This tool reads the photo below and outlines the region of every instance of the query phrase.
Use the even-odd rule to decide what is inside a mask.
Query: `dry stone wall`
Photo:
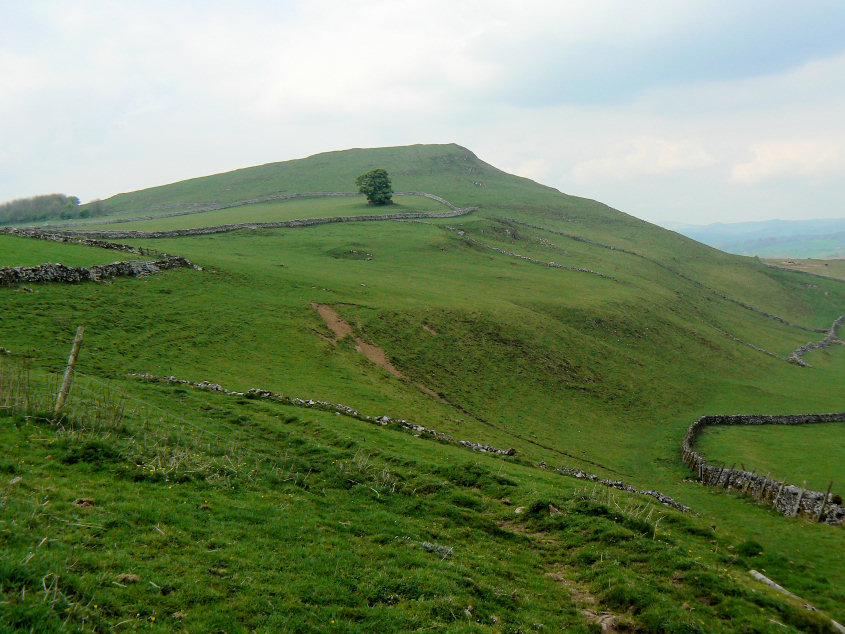
[[[250,230],[312,226],[333,223],[415,219],[422,218],[450,218],[465,215],[478,209],[478,207],[458,207],[438,196],[421,192],[406,192],[402,194],[423,196],[439,202],[449,207],[450,211],[436,212],[403,212],[380,214],[297,219],[285,221],[236,223],[197,228],[154,231],[130,230],[85,230],[67,229],[59,230],[53,229],[49,232],[57,236],[80,237],[98,240],[167,238],[221,233],[242,230]],[[361,196],[357,194],[338,192],[323,192],[307,194],[288,194],[242,202],[226,206],[217,206],[206,209],[196,209],[185,212],[175,212],[158,216],[151,216],[149,219],[189,213],[198,213],[242,205],[263,202],[283,197],[348,196]]]
[[[779,512],[788,516],[802,515],[833,525],[841,525],[845,520],[845,508],[838,497],[828,493],[806,489],[741,469],[719,467],[708,463],[703,455],[696,451],[695,444],[699,436],[707,427],[715,425],[797,425],[830,422],[845,422],[845,412],[839,413],[786,415],[725,415],[703,416],[691,424],[682,442],[681,455],[683,460],[704,484],[741,491],[771,505]]]
[[[616,279],[611,276],[586,268],[562,265],[552,261],[547,262],[517,253],[505,250],[495,246],[487,244],[477,239],[470,236],[465,231],[449,226],[444,226],[445,229],[456,233],[469,243],[474,244],[492,250],[501,254],[544,266],[566,270],[587,273],[606,279],[616,281]]]
[[[99,239],[137,239],[168,238],[222,233],[243,230],[252,230],[311,226],[334,223],[413,219],[420,218],[451,218],[467,214],[477,209],[476,207],[462,209],[443,212],[402,212],[390,214],[371,214],[365,215],[298,219],[286,221],[253,223],[237,223],[188,229],[166,230],[160,231],[118,230],[64,231],[62,235],[76,235]]]
[[[511,224],[520,225],[537,230],[563,236],[574,241],[580,242],[606,249],[616,251],[630,255],[651,263],[693,284],[710,292],[724,300],[735,304],[745,309],[786,325],[792,327],[812,332],[825,333],[825,329],[812,328],[793,323],[776,315],[763,311],[743,302],[730,297],[652,258],[630,250],[601,243],[579,236],[507,218],[506,222]]]
[[[121,218],[101,218],[78,222],[59,223],[40,226],[44,229],[69,228],[87,225],[117,224],[129,222],[152,220],[202,213],[279,200],[318,198],[323,197],[362,197],[364,194],[349,192],[304,192],[302,193],[293,193],[279,194],[228,203],[187,203],[180,206],[189,208],[184,208],[157,214],[133,215],[147,211],[160,211],[177,206],[173,205],[153,207],[145,209],[130,210],[123,212]],[[459,208],[439,196],[423,192],[394,192],[394,196],[414,195],[428,198],[444,204],[454,210]]]
[[[456,441],[453,436],[405,420],[384,415],[372,417],[364,415],[348,405],[317,400],[286,396],[259,388],[252,388],[244,392],[228,390],[220,385],[206,381],[196,382],[171,376],[162,377],[146,373],[135,373],[130,376],[143,380],[190,386],[205,390],[220,392],[227,395],[266,399],[300,407],[322,409],[383,426],[396,424],[418,436],[425,436],[441,441],[459,445],[478,452],[510,456],[516,456],[516,449],[501,449],[482,443],[464,440]]]
[[[0,234],[4,234],[27,238],[31,238],[64,243],[69,243],[108,249],[137,254],[142,255],[156,255],[160,253],[156,250],[133,246],[125,244],[76,236],[48,230],[35,228],[22,228],[6,227],[0,229]]]
[[[165,270],[184,267],[198,268],[185,258],[178,256],[164,255],[161,259],[154,261],[120,261],[109,264],[86,267],[72,267],[57,263],[47,263],[36,266],[0,267],[0,286],[10,286],[20,283],[57,282],[66,283],[77,283],[85,281],[100,281],[104,279],[121,276],[142,277],[155,274]]]
[[[620,480],[613,480],[601,479],[597,475],[588,473],[578,469],[562,466],[557,468],[557,471],[572,477],[598,483],[611,488],[653,497],[666,506],[685,512],[692,513],[691,508],[677,501],[670,497],[655,490],[646,490],[638,489]]]
[[[453,436],[401,419],[395,418],[385,415],[372,417],[363,415],[357,410],[347,405],[318,400],[290,397],[259,388],[252,388],[244,392],[232,391],[218,384],[207,381],[196,382],[171,376],[164,377],[146,373],[136,373],[129,375],[142,380],[189,386],[233,396],[267,399],[286,404],[307,408],[316,408],[384,426],[391,424],[397,424],[417,437],[426,437],[452,444],[456,444],[475,451],[506,456],[516,456],[516,449],[500,449],[484,443],[462,440],[456,441]],[[657,491],[637,489],[621,481],[606,480],[580,470],[562,466],[556,470],[565,475],[594,482],[608,487],[653,497],[663,504],[684,512],[691,512],[690,508]]]
[[[845,343],[837,337],[836,332],[837,328],[845,321],[845,314],[836,319],[833,323],[825,338],[819,342],[810,342],[797,348],[786,360],[790,362],[805,367],[810,365],[803,359],[804,354],[812,350],[819,349],[823,349],[835,344],[841,344]]]

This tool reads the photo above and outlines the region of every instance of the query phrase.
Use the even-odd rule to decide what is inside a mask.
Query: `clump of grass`
[[[61,459],[62,463],[68,465],[79,463],[86,463],[101,466],[105,466],[110,463],[116,463],[120,458],[120,454],[113,445],[97,440],[92,440],[82,443],[68,443],[65,453]]]
[[[736,553],[743,557],[757,557],[763,555],[763,546],[756,541],[752,540],[746,540],[738,545],[736,548]]]

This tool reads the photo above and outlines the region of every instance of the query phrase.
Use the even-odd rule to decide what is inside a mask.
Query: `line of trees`
[[[100,215],[103,213],[102,206],[99,200],[81,206],[79,197],[60,194],[46,194],[27,198],[23,198],[0,204],[0,225],[27,222],[37,222],[49,220],[83,218]]]

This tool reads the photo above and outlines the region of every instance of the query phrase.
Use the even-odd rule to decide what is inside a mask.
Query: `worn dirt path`
[[[410,380],[391,363],[385,351],[381,348],[365,341],[355,333],[351,325],[347,322],[331,307],[325,304],[319,304],[312,301],[311,305],[318,313],[335,335],[334,344],[344,337],[351,336],[355,342],[357,351],[374,363],[396,377],[405,380]],[[449,404],[446,400],[437,393],[421,383],[414,383],[418,388],[428,395],[444,403]]]

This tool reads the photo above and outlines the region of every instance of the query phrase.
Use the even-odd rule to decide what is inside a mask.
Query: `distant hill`
[[[818,258],[824,259],[845,258],[845,219],[820,219],[816,220],[796,221],[777,220],[739,223],[717,223],[705,226],[695,225],[679,225],[668,227],[686,236],[728,252],[743,255],[756,255],[767,257]]]

